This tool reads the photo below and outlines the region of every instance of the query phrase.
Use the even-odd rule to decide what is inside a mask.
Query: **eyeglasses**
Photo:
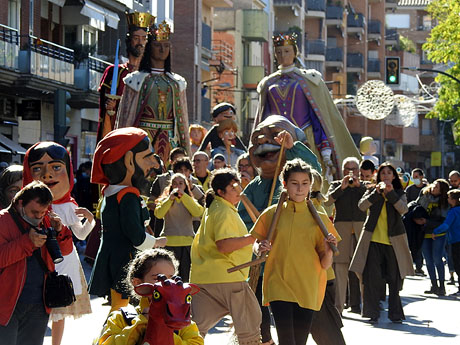
[[[354,171],[358,171],[358,168],[354,167],[352,168],[348,167],[344,167],[344,170]]]

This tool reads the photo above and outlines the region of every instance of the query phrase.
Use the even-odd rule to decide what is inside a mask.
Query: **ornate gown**
[[[151,73],[137,71],[128,75],[124,80],[126,87],[121,100],[115,125],[116,128],[133,126],[141,128],[147,131],[155,151],[166,163],[169,158],[169,153],[172,148],[179,146],[183,147],[190,153],[190,143],[188,131],[188,118],[185,94],[186,82],[181,76],[153,68]]]
[[[324,174],[328,170],[324,163],[324,157],[320,154],[324,151],[331,153],[331,159],[335,166],[340,167],[344,158],[351,156],[360,158],[359,152],[349,132],[343,119],[337,109],[319,72],[315,70],[308,70],[298,69],[293,65],[289,67],[282,67],[277,71],[266,77],[260,82],[257,88],[259,95],[259,104],[258,111],[254,126],[270,115],[277,114],[285,117],[304,131],[311,149],[318,157],[321,162]]]

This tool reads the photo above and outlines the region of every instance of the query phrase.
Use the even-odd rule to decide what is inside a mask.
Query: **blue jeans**
[[[7,326],[0,326],[0,344],[17,345],[42,345],[44,340],[46,330],[49,317],[43,304],[28,304],[18,303]]]
[[[436,239],[434,240],[430,238],[425,238],[422,245],[422,249],[423,255],[425,259],[428,272],[431,280],[436,282],[436,270],[438,274],[438,278],[440,282],[444,282],[445,278],[445,270],[442,258],[443,258],[444,251],[446,240],[446,235],[434,238]]]

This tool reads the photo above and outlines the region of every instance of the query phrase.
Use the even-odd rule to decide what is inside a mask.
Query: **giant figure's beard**
[[[149,188],[150,184],[148,180],[145,176],[143,170],[138,166],[136,162],[134,162],[135,170],[133,175],[131,179],[132,185],[134,187],[138,189],[142,195],[149,195]]]

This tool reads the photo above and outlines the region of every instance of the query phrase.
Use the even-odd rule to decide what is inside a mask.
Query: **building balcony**
[[[306,17],[325,18],[326,7],[326,3],[325,0],[305,0],[305,9]]]
[[[202,43],[201,48],[202,46],[201,53],[202,57],[206,59],[211,59],[212,57],[212,31],[211,26],[208,25],[203,22],[202,23]]]
[[[16,70],[18,69],[19,41],[19,34],[18,30],[0,24],[0,67]]]
[[[107,67],[111,65],[110,63],[92,56],[90,56],[80,63],[74,72],[74,84],[76,91],[71,93],[72,97],[69,103],[71,107],[76,109],[89,108],[97,108],[99,101],[99,95],[97,91],[104,72]]]
[[[268,42],[268,20],[269,22],[268,15],[264,10],[251,9],[243,10],[243,28],[242,37],[247,40],[251,41]]]
[[[397,29],[390,29],[386,28],[385,31],[385,45],[397,45],[399,41],[399,34],[397,33]]]
[[[393,10],[397,8],[398,4],[398,1],[400,0],[385,0],[385,9],[388,10]]]
[[[74,82],[74,52],[73,50],[33,36],[28,36],[28,42],[24,49],[19,50],[19,68],[20,72],[30,74],[73,86]]]
[[[364,71],[364,58],[362,54],[360,53],[348,53],[347,56],[347,72],[363,73]]]
[[[107,67],[111,65],[110,63],[92,56],[89,56],[86,60],[80,63],[78,68],[76,68],[74,74],[75,88],[82,90],[86,90],[97,91],[102,77],[104,72]]]
[[[359,13],[355,15],[356,14],[351,14],[351,13],[347,15],[347,33],[350,34],[354,34],[361,35],[361,38],[364,33],[365,23],[365,18],[363,14]]]
[[[318,40],[305,40],[305,53],[306,55],[305,60],[316,61],[325,61],[326,48],[326,44],[324,40],[316,39]]]
[[[344,65],[343,62],[343,49],[338,47],[334,48],[327,48],[326,51],[326,67],[331,67],[339,69],[342,69]]]
[[[370,58],[369,57],[367,67],[368,77],[373,78],[381,78],[380,59]]]
[[[273,6],[276,7],[285,7],[296,6],[300,8],[302,7],[302,1],[304,0],[273,0]]]
[[[262,80],[265,76],[265,67],[263,66],[244,66],[243,69],[243,87],[246,89],[256,89],[257,86],[261,79]]]
[[[343,20],[343,14],[344,10],[343,7],[339,6],[327,6],[326,9],[326,25],[331,26],[336,26],[339,28],[343,26],[344,25]]]
[[[368,39],[373,40],[381,40],[381,22],[378,20],[370,20],[368,24]]]

